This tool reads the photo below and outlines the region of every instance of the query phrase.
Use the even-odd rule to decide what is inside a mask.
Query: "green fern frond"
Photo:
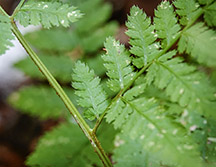
[[[204,15],[204,19],[208,25],[209,26],[216,27],[216,2],[214,2],[214,3],[206,8],[205,7]]]
[[[215,31],[212,30],[205,26],[204,25],[203,23],[197,23],[189,29],[183,33],[178,44],[178,49],[180,53],[183,53],[184,51],[189,54],[199,62],[199,63],[204,64],[211,67],[216,67],[216,55],[215,57],[216,49],[216,35]]]
[[[198,2],[202,5],[206,5],[207,3],[207,5],[212,3],[214,0],[198,0]]]
[[[14,46],[13,45],[11,42],[12,39],[13,41],[14,37],[12,34],[10,20],[7,16],[3,16],[0,12],[0,55],[4,54],[7,49],[8,51],[8,47],[10,46]]]
[[[125,136],[129,137],[142,145],[142,149],[151,156],[158,159],[154,161],[163,162],[170,165],[180,164],[183,166],[187,166],[189,167],[195,164],[199,166],[199,156],[198,151],[196,151],[197,146],[190,139],[186,137],[186,134],[180,125],[173,123],[171,119],[168,117],[166,115],[163,108],[157,104],[157,100],[153,98],[148,99],[143,97],[141,98],[137,98],[129,102],[123,98],[123,99],[117,101],[116,104],[110,107],[110,110],[107,115],[107,121],[112,121],[116,129],[117,128],[121,128],[122,132]],[[109,119],[112,118],[112,120]]]
[[[89,69],[89,67],[83,63],[82,64],[79,60],[75,65],[72,76],[73,81],[72,82],[72,86],[76,89],[75,94],[79,96],[78,104],[86,109],[84,112],[85,117],[91,120],[93,120],[103,113],[108,105],[107,96],[100,84],[100,80],[99,77],[95,77],[94,71]]]
[[[152,64],[148,70],[147,76],[147,80],[149,84],[153,81],[156,86],[161,89],[165,89],[166,94],[169,96],[172,102],[178,102],[182,106],[188,106],[189,108],[196,109],[196,111],[207,116],[216,116],[215,112],[216,102],[215,104],[214,90],[208,81],[207,77],[201,72],[197,72],[195,67],[187,65],[188,64],[181,62],[184,60],[178,57],[165,61],[162,56],[158,61],[156,61]]]
[[[74,61],[68,57],[66,56],[55,56],[39,55],[40,58],[51,72],[54,77],[58,80],[62,82],[66,83],[71,81],[71,77],[70,73],[72,72],[72,68],[74,65]],[[29,57],[28,57],[24,59],[15,64],[15,67],[21,70],[27,75],[35,79],[44,80],[45,80],[45,78],[41,73],[36,66],[33,65],[33,63]],[[62,75],[63,74],[65,75]]]
[[[45,86],[27,86],[29,87],[24,87],[16,92],[11,94],[8,99],[8,102],[14,107],[24,113],[26,113],[33,116],[38,117],[43,120],[52,118],[54,119],[58,118],[62,116],[68,116],[66,110],[67,112],[67,110],[64,105],[58,97],[53,89],[49,87]],[[68,94],[70,98],[74,103],[75,101],[75,97],[73,96],[74,92],[71,89],[65,88],[64,89]]]
[[[135,6],[133,6],[130,12],[130,16],[128,16],[128,21],[126,24],[127,28],[128,26],[128,31],[125,33],[130,37],[130,41],[129,43],[133,46],[130,48],[130,52],[136,56],[133,60],[134,65],[138,68],[140,68],[147,64],[150,61],[154,59],[156,54],[158,54],[158,50],[160,47],[159,43],[154,41],[156,40],[158,35],[154,33],[154,27],[151,23],[151,19],[146,17],[148,16],[142,11],[142,10]]]
[[[199,10],[202,10],[197,8],[199,8],[199,4],[194,0],[187,0],[187,2],[184,0],[177,0],[173,2],[175,3],[174,4],[177,9],[176,12],[181,18],[180,17],[180,22],[182,25],[186,25],[192,20]]]
[[[49,28],[53,26],[57,26],[61,25],[65,27],[68,27],[70,22],[74,22],[78,19],[81,18],[82,15],[79,10],[75,10],[76,8],[72,6],[66,5],[68,4],[63,4],[59,2],[39,2],[29,1],[22,7],[20,11],[16,14],[15,19],[19,21],[23,26],[27,26],[31,24],[33,25],[37,25],[42,24],[44,28]]]
[[[175,38],[180,29],[180,27],[178,23],[177,22],[176,13],[175,15],[173,7],[168,1],[164,1],[159,5],[158,6],[156,11],[155,9],[154,26],[155,24],[156,34],[159,36],[157,37],[163,39],[162,42],[162,47],[164,48],[169,45],[171,41]]]
[[[130,66],[131,62],[130,54],[129,53],[125,48],[124,46],[120,44],[120,42],[111,37],[110,37],[108,38],[107,38],[105,43],[104,45],[107,52],[106,54],[102,56],[102,57],[105,62],[105,64],[104,65],[107,70],[107,74],[110,79],[108,81],[108,85],[111,90],[115,92],[117,92],[125,87],[132,79],[134,75],[133,68],[134,67]]]
[[[102,166],[102,164],[97,156],[94,152],[91,146],[88,141],[80,130],[78,126],[77,126],[72,123],[64,123],[50,132],[45,134],[40,140],[36,148],[36,151],[32,154],[31,154],[26,162],[27,166],[36,166],[43,167],[48,166],[57,167],[61,167],[65,166],[70,167],[81,167],[93,166],[93,164],[98,166]],[[110,136],[106,139],[112,141],[112,138],[111,133]]]

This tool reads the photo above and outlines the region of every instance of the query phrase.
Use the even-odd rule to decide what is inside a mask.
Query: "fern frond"
[[[70,73],[72,72],[72,67],[74,66],[74,62],[69,57],[65,56],[55,56],[39,55],[40,58],[51,72],[54,77],[58,80],[62,82],[66,83],[71,81],[71,77]],[[27,75],[33,78],[41,80],[45,80],[45,78],[41,73],[36,66],[33,65],[33,63],[29,57],[28,57],[24,59],[15,64],[15,67],[21,70]],[[63,74],[65,75],[62,75]]]
[[[208,81],[207,77],[201,72],[197,72],[195,67],[187,65],[187,64],[182,62],[183,60],[179,57],[166,60],[162,57],[157,61],[152,64],[148,70],[147,76],[147,80],[149,84],[153,81],[156,86],[161,89],[165,89],[166,94],[169,96],[172,102],[178,102],[182,106],[187,106],[190,108],[196,109],[196,111],[207,116],[216,116],[215,112],[216,102],[215,104],[214,90]]]
[[[162,39],[162,47],[164,48],[169,45],[171,41],[175,38],[180,29],[180,27],[178,23],[177,22],[176,13],[175,15],[173,7],[168,1],[164,1],[159,5],[158,6],[156,11],[155,9],[154,26],[155,24],[156,34],[159,36],[157,37]]]
[[[14,46],[13,45],[11,42],[12,39],[13,41],[14,37],[12,34],[10,20],[7,16],[3,16],[0,12],[0,55],[4,54],[7,49],[8,51],[8,47],[10,46]]]
[[[24,87],[16,92],[11,94],[8,99],[9,103],[14,107],[24,113],[26,113],[33,116],[38,117],[43,120],[52,118],[53,119],[59,118],[61,116],[68,116],[66,110],[67,112],[67,110],[64,105],[61,101],[56,95],[55,91],[51,88],[46,86],[27,86],[29,87]],[[64,89],[68,94],[73,103],[75,98],[76,97],[72,96],[74,92],[70,89],[64,88]]]
[[[207,5],[212,3],[214,0],[198,0],[198,2],[202,5],[206,5],[207,3]]]
[[[84,112],[85,117],[91,120],[93,120],[98,117],[101,113],[103,113],[108,105],[107,96],[100,84],[100,80],[99,77],[95,77],[94,71],[89,69],[89,67],[83,63],[82,64],[79,60],[75,65],[72,76],[73,81],[72,82],[72,86],[76,89],[75,94],[79,96],[78,104],[86,109]]]
[[[117,128],[121,128],[123,134],[136,142],[141,144],[142,150],[146,152],[152,158],[157,158],[158,162],[163,162],[170,165],[179,164],[190,167],[195,164],[199,166],[199,156],[196,150],[197,146],[190,139],[185,136],[186,135],[184,131],[181,126],[174,123],[172,121],[165,113],[163,108],[158,104],[156,99],[152,98],[148,99],[144,97],[140,98],[130,101],[125,100],[123,96],[123,99],[119,99],[114,105],[110,107],[110,110],[106,116],[109,122],[112,121],[116,129]],[[109,119],[112,118],[112,120]]]
[[[110,79],[108,81],[108,85],[111,90],[115,92],[117,92],[125,87],[132,79],[134,75],[133,68],[134,67],[130,66],[131,60],[129,52],[125,49],[125,47],[118,42],[120,41],[116,41],[114,38],[111,37],[107,38],[105,44],[104,43],[107,54],[101,56],[105,62],[105,64],[104,65],[107,70],[107,73],[106,73]]]
[[[176,11],[179,16],[181,17],[180,19],[180,23],[183,25],[187,25],[194,17],[200,9],[197,8],[199,8],[199,4],[194,0],[187,0],[187,2],[184,0],[178,0],[174,1],[174,4],[177,9]]]
[[[130,37],[130,41],[129,43],[133,46],[130,48],[130,52],[136,56],[133,60],[134,65],[138,68],[140,68],[147,64],[149,61],[153,60],[155,55],[159,52],[158,49],[160,47],[159,43],[154,41],[156,40],[158,35],[154,33],[154,27],[155,26],[151,25],[151,21],[149,17],[148,19],[147,16],[142,10],[135,6],[133,6],[130,12],[130,16],[128,16],[128,21],[126,24],[127,28],[128,26],[128,31],[125,33]]]
[[[180,53],[183,53],[184,51],[189,54],[199,62],[199,63],[204,64],[211,67],[216,67],[216,55],[215,57],[216,49],[216,35],[215,31],[212,30],[205,26],[204,25],[203,23],[198,23],[196,24],[183,33],[178,44],[178,49]]]
[[[43,167],[47,166],[58,167],[64,167],[62,166],[72,167],[103,166],[103,165],[93,150],[87,139],[80,130],[78,126],[72,123],[64,123],[50,132],[45,134],[39,141],[35,151],[31,154],[26,162],[27,166],[36,166]],[[104,129],[103,133],[99,133],[99,137],[101,141],[107,144],[106,148],[110,150],[109,146],[112,147],[113,137],[114,133],[113,132],[113,128],[109,127],[109,128],[103,126]]]
[[[42,24],[44,28],[49,28],[53,26],[57,26],[61,25],[65,27],[68,27],[70,22],[74,22],[78,19],[81,18],[82,15],[79,10],[75,10],[76,8],[72,6],[66,5],[68,4],[63,4],[59,2],[39,2],[29,1],[22,7],[20,11],[16,14],[15,19],[19,21],[23,26],[27,26],[31,24],[33,25],[37,25]]]
[[[204,15],[204,19],[208,25],[209,26],[216,27],[216,2],[214,2],[214,3],[206,8],[205,7]]]

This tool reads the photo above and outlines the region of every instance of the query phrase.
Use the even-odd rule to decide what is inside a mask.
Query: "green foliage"
[[[103,90],[100,84],[100,80],[99,77],[95,77],[94,71],[89,69],[89,67],[79,61],[75,64],[75,68],[73,69],[72,80],[72,86],[76,89],[75,94],[79,96],[78,104],[86,109],[84,112],[84,116],[89,119],[92,120],[99,117],[99,115],[103,113],[108,105],[107,96],[105,92]]]
[[[54,56],[40,55],[40,58],[47,67],[51,72],[54,77],[62,82],[67,83],[71,81],[71,77],[70,73],[72,72],[72,68],[74,65],[74,61],[70,58],[66,56]],[[45,80],[45,78],[38,69],[33,63],[30,58],[25,58],[27,59],[24,59],[15,64],[15,67],[21,70],[27,75],[31,77],[36,79]],[[57,65],[58,64],[60,65]],[[63,74],[65,75],[62,75]]]
[[[130,42],[129,42],[132,46],[130,50],[130,52],[136,56],[133,60],[134,65],[138,68],[140,68],[147,64],[147,63],[153,59],[158,52],[158,48],[161,46],[154,40],[156,40],[158,35],[154,33],[154,27],[155,26],[151,25],[151,21],[143,11],[137,7],[133,6],[130,12],[130,16],[128,16],[128,21],[126,24],[127,28],[128,26],[128,30],[126,33],[130,38]]]
[[[107,36],[114,35],[116,31],[117,27],[117,23],[113,21],[109,22],[105,22],[109,19],[111,12],[111,6],[107,3],[102,3],[102,0],[86,0],[77,2],[74,0],[69,1],[74,5],[77,5],[80,10],[85,13],[85,17],[84,17],[77,22],[73,24],[71,29],[62,29],[42,30],[31,33],[26,35],[27,40],[36,48],[41,50],[60,52],[69,52],[73,51],[77,54],[83,55],[84,54],[93,53],[103,46],[103,43]]]
[[[13,46],[13,44],[11,42],[12,39],[14,39],[14,36],[12,34],[10,20],[7,16],[3,16],[0,12],[0,55],[4,54],[6,50],[7,50],[9,46]]]
[[[30,115],[39,117],[41,119],[47,119],[51,118],[56,119],[62,116],[68,116],[67,114],[67,110],[64,105],[62,101],[58,97],[53,89],[49,87],[41,85],[42,86],[30,86],[21,88],[20,90],[14,93],[10,96],[8,100],[11,105],[17,109],[20,110],[25,113],[30,114]],[[73,95],[73,91],[67,88],[63,89],[68,93],[69,97],[73,100],[74,103],[75,99]]]
[[[131,60],[130,56],[129,58],[129,53],[125,48],[124,46],[114,39],[110,37],[111,38],[107,38],[107,39],[104,45],[105,45],[107,53],[107,54],[102,56],[103,59],[106,63],[103,65],[106,67],[107,71],[107,75],[109,76],[108,85],[111,90],[115,92],[117,92],[125,87],[132,79],[134,75],[133,70],[134,69],[130,66]]]
[[[215,67],[216,65],[216,55],[215,57],[216,49],[216,35],[215,31],[212,30],[205,26],[204,25],[203,23],[197,23],[189,29],[183,33],[180,40],[178,44],[178,49],[180,53],[183,53],[184,51],[189,54],[194,58],[197,59],[198,62],[206,65],[211,67]]]
[[[199,11],[200,10],[196,10],[199,8],[199,4],[194,0],[188,0],[186,4],[186,1],[184,0],[176,0],[174,3],[175,7],[177,8],[176,12],[181,18],[180,17],[180,22],[182,25],[186,25],[191,22],[194,17]]]
[[[172,11],[174,11],[173,7],[169,2],[165,1],[163,1],[157,8],[157,10],[155,10],[155,14],[154,21],[156,32],[159,38],[163,39],[162,42],[162,47],[164,48],[169,45],[170,45],[171,41],[175,38],[180,28],[179,24],[177,24],[177,19],[175,13]]]
[[[216,140],[215,126],[216,96],[214,69],[216,64],[215,57],[215,30],[210,29],[201,22],[196,24],[196,20],[202,16],[209,26],[214,26],[215,21],[213,14],[215,1],[210,0],[206,1],[184,0],[177,0],[172,3],[164,0],[157,8],[153,21],[140,9],[136,6],[132,7],[126,25],[128,29],[126,33],[130,38],[130,48],[128,49],[118,41],[111,37],[106,39],[105,48],[106,54],[102,55],[104,67],[100,75],[105,71],[108,77],[107,82],[102,86],[99,79],[87,64],[99,71],[101,67],[96,63],[101,63],[101,59],[95,58],[96,62],[92,63],[88,56],[83,57],[84,63],[77,61],[74,66],[72,62],[63,63],[73,69],[72,80],[72,86],[76,89],[75,94],[79,95],[78,104],[83,108],[78,108],[81,113],[84,107],[84,116],[89,119],[88,123],[93,125],[96,117],[97,121],[95,128],[104,115],[109,124],[108,128],[101,127],[101,131],[105,136],[102,140],[110,147],[109,154],[116,167],[131,166],[160,167],[161,166],[190,167],[194,166],[201,167],[215,166],[216,152],[215,144]],[[105,31],[114,29],[115,25],[103,25],[109,15],[110,5],[101,6],[101,0],[77,0],[73,2],[83,11],[88,11],[84,19],[66,31],[60,29],[54,29],[50,32],[44,31],[35,38],[34,45],[44,52],[58,54],[62,52],[71,56],[75,53],[79,59],[83,53],[94,54],[100,45],[100,41],[105,37]],[[63,125],[45,136],[40,142],[36,150],[27,161],[27,165],[36,166],[101,166],[95,156],[91,151],[84,137],[74,124],[69,123]],[[62,37],[55,33],[61,32],[63,37],[72,45],[54,43],[49,45],[44,38],[41,47],[37,38],[47,33],[50,38],[54,40]],[[30,105],[20,97],[28,97],[23,90],[17,95],[12,96],[11,100],[21,104]],[[61,115],[60,108],[51,95],[52,93],[47,90],[45,92],[51,96],[43,99],[44,108],[50,107],[44,99],[51,99]],[[108,87],[117,95],[109,101],[107,95],[113,96],[111,92],[105,93],[103,87]],[[31,95],[36,94],[35,101],[43,96],[37,94],[39,90],[35,89]],[[112,141],[115,135],[114,150],[108,141]],[[119,130],[118,134],[111,128],[111,124]],[[62,77],[54,72],[55,76],[62,81]],[[98,37],[98,44],[92,44]],[[29,40],[33,39],[34,35],[29,35]],[[96,8],[100,8],[98,12],[93,12]],[[181,53],[188,53],[188,57]],[[101,18],[95,17],[101,14]],[[55,69],[55,65],[49,67]],[[69,67],[65,72],[69,72]],[[69,79],[65,79],[66,84]]]
[[[208,25],[209,26],[210,26],[214,27],[212,26],[216,27],[216,2],[213,3],[213,4],[209,6],[205,9],[204,18]]]
[[[28,159],[25,163],[29,166],[41,166],[46,167],[50,166],[55,167],[61,167],[65,166],[70,167],[89,167],[93,165],[97,167],[103,166],[102,164],[97,156],[94,152],[92,147],[90,146],[88,141],[80,130],[78,126],[70,122],[61,125],[50,132],[44,135],[40,140],[36,150]],[[108,152],[112,147],[112,142],[114,138],[113,135],[114,135],[112,127],[103,126],[104,129],[106,129],[105,133],[99,133],[99,139],[106,144],[105,148]]]
[[[59,2],[43,2],[28,1],[21,9],[16,15],[16,20],[19,20],[20,24],[24,25],[22,26],[27,26],[31,24],[33,25],[37,25],[42,24],[44,28],[49,28],[53,26],[57,26],[61,25],[65,27],[68,27],[70,22],[74,22],[82,16],[82,15],[79,10],[75,10],[76,8],[72,6],[66,5],[68,4],[63,4]]]

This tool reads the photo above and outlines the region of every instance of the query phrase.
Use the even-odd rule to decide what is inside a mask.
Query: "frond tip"
[[[119,41],[116,41],[114,38],[110,37],[108,39],[107,37],[105,44],[104,43],[107,52],[108,53],[102,56],[102,57],[105,62],[105,64],[104,65],[107,70],[107,74],[110,79],[108,81],[108,85],[111,90],[115,92],[118,92],[119,90],[124,88],[130,81],[133,77],[134,75],[133,68],[134,67],[130,66],[131,60],[129,52],[126,50],[124,46],[119,43]]]
[[[85,117],[91,120],[93,120],[96,118],[98,118],[99,114],[103,113],[108,105],[107,96],[105,92],[102,88],[100,84],[100,80],[99,77],[95,77],[94,71],[89,69],[89,67],[80,61],[79,61],[75,64],[75,68],[73,69],[72,80],[72,85],[76,90],[75,94],[79,96],[78,104],[86,109],[84,113]]]
[[[79,10],[75,10],[76,8],[67,4],[63,4],[59,2],[39,2],[29,1],[29,2],[25,4],[17,14],[15,17],[16,20],[19,20],[20,24],[24,25],[22,26],[27,26],[31,24],[33,25],[37,25],[42,24],[44,28],[49,28],[53,26],[57,26],[61,25],[65,27],[69,27],[69,22],[74,22],[79,18],[82,16],[82,15]]]

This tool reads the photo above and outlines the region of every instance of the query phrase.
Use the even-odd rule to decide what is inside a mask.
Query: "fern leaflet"
[[[180,23],[183,25],[187,25],[201,9],[199,8],[199,4],[194,0],[188,0],[186,4],[185,0],[176,0],[174,3],[175,7],[177,8],[176,13],[181,17],[180,19]]]
[[[197,23],[185,32],[182,35],[178,44],[178,49],[180,53],[183,53],[185,51],[198,61],[200,63],[202,63],[208,66],[215,67],[216,65],[216,55],[215,57],[216,49],[216,35],[215,31],[209,29],[202,23]]]
[[[12,34],[10,20],[7,16],[3,16],[0,12],[0,55],[4,54],[7,49],[8,49],[8,46],[13,46],[13,44],[11,42],[12,39],[14,39],[14,36]]]
[[[140,68],[147,64],[150,61],[154,59],[156,54],[158,54],[158,48],[160,47],[159,43],[155,42],[155,39],[156,41],[158,35],[154,33],[154,27],[155,26],[151,25],[151,21],[142,10],[135,6],[133,6],[130,12],[130,16],[128,16],[128,21],[126,24],[127,28],[128,26],[128,31],[125,33],[130,37],[130,41],[129,43],[133,46],[130,48],[130,52],[136,56],[133,60],[134,65],[138,68]]]
[[[95,77],[94,71],[89,69],[89,67],[83,63],[82,64],[79,60],[75,65],[72,76],[73,81],[72,82],[72,86],[76,89],[75,94],[79,96],[78,104],[81,106],[87,108],[84,112],[85,117],[91,120],[93,120],[98,117],[101,113],[103,113],[106,108],[108,105],[107,96],[100,84],[100,80],[99,77]]]
[[[160,58],[152,64],[148,70],[147,76],[147,80],[149,84],[153,81],[156,86],[161,89],[165,89],[166,94],[169,96],[172,102],[178,102],[182,106],[188,106],[189,108],[196,109],[196,111],[207,116],[216,116],[214,111],[215,105],[214,89],[210,85],[206,76],[202,72],[197,72],[195,68],[186,64],[181,62],[183,61],[180,57],[165,60],[176,53],[174,52],[171,54],[167,54]]]
[[[75,10],[76,8],[72,6],[66,5],[68,4],[63,4],[59,2],[39,2],[29,1],[22,7],[20,11],[16,14],[15,19],[19,21],[23,26],[27,26],[31,24],[33,25],[37,25],[42,24],[44,28],[49,28],[53,26],[59,26],[60,24],[65,27],[68,27],[70,22],[74,22],[82,16],[82,15],[79,10]]]
[[[162,47],[164,48],[169,45],[170,45],[170,43],[176,36],[180,29],[180,27],[178,23],[177,22],[176,14],[174,12],[173,6],[168,2],[167,1],[163,1],[160,5],[159,4],[156,11],[155,9],[154,26],[155,24],[156,34],[159,36],[157,37],[163,39],[162,43]]]
[[[102,56],[102,57],[105,62],[105,64],[104,65],[107,70],[107,75],[109,76],[108,85],[111,90],[115,92],[117,92],[122,89],[132,80],[134,75],[133,68],[134,67],[130,66],[131,60],[129,52],[126,50],[124,46],[119,43],[119,41],[117,41],[111,37],[109,37],[104,44],[107,52],[107,54]]]

